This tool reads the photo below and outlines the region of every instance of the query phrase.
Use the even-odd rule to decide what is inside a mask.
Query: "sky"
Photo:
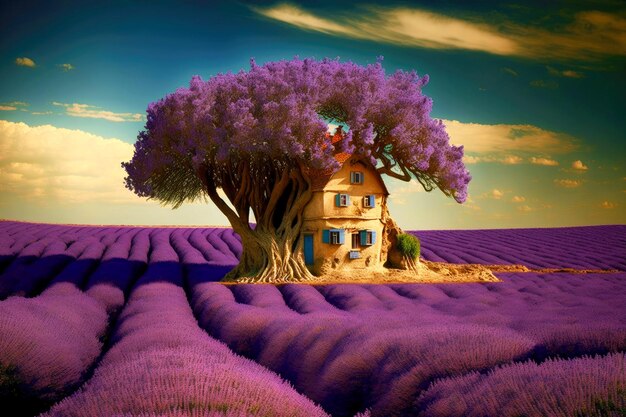
[[[138,197],[124,188],[122,162],[130,160],[138,132],[144,128],[147,104],[187,85],[194,74],[207,79],[220,72],[247,70],[252,57],[258,64],[295,57],[334,58],[366,65],[383,56],[383,65],[388,74],[400,69],[429,75],[430,82],[422,91],[434,100],[432,116],[443,120],[453,145],[465,145],[465,163],[472,176],[468,200],[460,205],[437,190],[427,193],[415,181],[408,183],[388,179],[390,213],[402,228],[410,230],[552,227],[626,223],[626,3],[614,1],[494,2],[487,1],[353,2],[337,0],[284,2],[266,1],[163,1],[55,2],[0,2],[0,219],[79,224],[228,225],[226,218],[210,203],[187,204],[175,210]]]

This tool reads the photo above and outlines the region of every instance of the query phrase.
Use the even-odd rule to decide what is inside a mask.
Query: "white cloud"
[[[33,68],[37,66],[36,65],[35,62],[31,59],[27,57],[19,57],[15,59],[15,64],[19,66],[24,66]]]
[[[72,70],[76,68],[71,64],[67,63],[63,63],[65,64],[59,64],[59,67],[65,72],[71,71]]]
[[[133,154],[133,146],[118,139],[108,139],[82,131],[59,128],[49,125],[33,127],[23,123],[16,123],[0,120],[0,182],[2,186],[1,197],[64,204],[81,202],[130,203],[143,201],[123,187],[125,172],[120,164],[131,159]]]
[[[588,166],[586,166],[581,160],[577,160],[572,163],[572,168],[578,171],[586,171],[588,170]]]
[[[535,165],[552,166],[558,166],[559,164],[557,161],[552,159],[540,157],[531,157],[530,159],[530,163]]]
[[[522,212],[529,212],[534,210],[529,206],[527,205],[520,205],[522,206],[518,206],[518,210]]]
[[[525,197],[521,196],[513,196],[511,200],[512,202],[517,203],[521,203],[526,201]]]
[[[555,179],[554,182],[557,185],[561,187],[568,188],[575,188],[579,187],[582,183],[583,182],[579,180],[563,179]]]
[[[492,125],[473,123],[465,123],[454,120],[443,120],[452,143],[456,145],[464,145],[465,151],[469,153],[490,155],[498,160],[506,161],[508,157],[512,157],[506,163],[521,163],[521,157],[511,154],[515,152],[536,153],[550,153],[559,154],[568,153],[578,148],[577,140],[571,136],[566,134],[542,129],[532,125],[522,125],[500,124]]]
[[[14,106],[0,105],[0,111],[13,111],[17,110],[17,107]]]
[[[404,7],[387,8],[377,7],[365,7],[345,14],[337,13],[330,19],[307,11],[297,6],[284,3],[268,7],[253,7],[252,9],[263,16],[307,30],[320,32],[330,35],[414,47],[441,49],[460,49],[481,51],[492,54],[523,57],[537,59],[548,58],[566,60],[591,60],[609,56],[626,56],[626,19],[620,15],[596,11],[582,11],[573,16],[571,20],[551,31],[539,26],[520,25],[503,18],[489,23],[479,18],[472,19],[453,17],[416,8]],[[560,76],[575,77],[580,73],[570,70],[560,71]]]
[[[70,104],[54,102],[52,104],[56,106],[65,107],[67,115],[75,117],[92,118],[102,119],[115,122],[141,122],[145,120],[145,116],[139,113],[115,113],[107,110],[103,110],[99,107],[85,104],[74,103]]]

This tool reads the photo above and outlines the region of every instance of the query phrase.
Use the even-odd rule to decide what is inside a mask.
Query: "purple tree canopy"
[[[467,185],[471,178],[462,161],[463,147],[451,146],[442,121],[430,118],[432,100],[421,92],[429,76],[420,77],[414,72],[399,71],[387,76],[380,62],[363,67],[347,61],[296,59],[257,65],[251,60],[251,70],[215,75],[205,82],[198,76],[193,77],[188,88],[181,88],[148,106],[146,128],[139,133],[132,161],[121,164],[127,170],[126,186],[138,195],[178,206],[184,202],[209,197],[223,210],[215,190],[221,188],[236,209],[226,216],[231,220],[248,221],[248,213],[251,209],[258,221],[278,197],[272,192],[279,184],[293,178],[298,172],[306,182],[309,170],[338,168],[335,153],[347,152],[370,161],[380,172],[405,181],[416,179],[429,191],[437,188],[460,203],[466,200]],[[335,144],[326,133],[328,121],[349,126],[344,139]]]

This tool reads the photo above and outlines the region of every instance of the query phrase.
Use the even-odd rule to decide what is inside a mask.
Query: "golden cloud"
[[[549,158],[537,157],[531,157],[529,161],[530,161],[530,163],[535,165],[552,166],[557,166],[559,165],[558,161]]]
[[[37,66],[36,65],[35,62],[31,59],[27,57],[19,57],[15,59],[15,64],[19,66],[24,66],[33,68]]]
[[[27,111],[23,108],[28,106],[28,103],[20,101],[15,101],[11,102],[5,103],[0,103],[0,111],[14,111],[20,109],[18,110]]]
[[[493,189],[490,193],[489,191],[489,195],[491,198],[499,200],[500,199],[504,196],[504,193],[501,191],[497,189]]]
[[[579,187],[582,183],[583,182],[579,180],[563,179],[556,179],[555,178],[554,183],[558,186],[566,188],[575,188]]]
[[[572,163],[572,168],[578,171],[583,171],[583,172],[588,170],[588,168],[581,160],[577,160]]]
[[[618,206],[617,203],[615,203],[607,201],[603,201],[601,205],[602,208],[607,209],[613,209],[617,207]]]
[[[583,78],[584,74],[580,72],[572,70],[559,70],[550,66],[547,66],[548,73],[554,76],[572,78]]]
[[[472,154],[484,154],[471,162],[499,162],[511,164],[517,164],[522,162],[522,158],[514,153],[522,152],[527,153],[545,153],[562,154],[572,152],[578,148],[578,141],[572,136],[562,133],[550,131],[531,125],[515,125],[505,124],[489,125],[474,123],[465,123],[454,120],[443,120],[451,142],[457,145],[463,145],[466,152]]]
[[[4,198],[16,198],[52,202],[69,203],[93,201],[107,203],[130,203],[142,201],[124,187],[125,172],[119,163],[132,159],[133,146],[118,139],[108,139],[82,131],[59,128],[49,125],[32,127],[24,123],[16,123],[0,120],[0,181],[3,185],[0,195]]]
[[[258,13],[269,18],[293,25],[302,29],[316,31],[331,35],[418,47],[440,49],[461,49],[478,50],[500,55],[515,55],[516,44],[486,24],[475,23],[430,12],[417,9],[405,8],[384,9],[380,8],[369,8],[366,12],[332,20],[313,14],[293,5],[282,4],[265,8],[252,8]]]
[[[254,11],[266,17],[307,30],[320,32],[330,35],[414,47],[437,49],[460,49],[480,51],[492,54],[541,59],[545,58],[589,60],[609,56],[626,56],[626,19],[619,15],[596,11],[585,11],[574,15],[568,24],[554,31],[534,26],[522,25],[505,20],[491,23],[475,19],[462,19],[415,8],[402,7],[390,8],[368,7],[344,16],[338,15],[331,20],[290,4],[280,4],[270,7],[252,7]],[[579,73],[563,71],[562,76],[576,77]]]

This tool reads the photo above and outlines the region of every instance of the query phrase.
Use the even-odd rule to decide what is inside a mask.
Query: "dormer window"
[[[350,183],[353,184],[363,184],[364,176],[363,172],[359,171],[352,171],[350,174]]]

